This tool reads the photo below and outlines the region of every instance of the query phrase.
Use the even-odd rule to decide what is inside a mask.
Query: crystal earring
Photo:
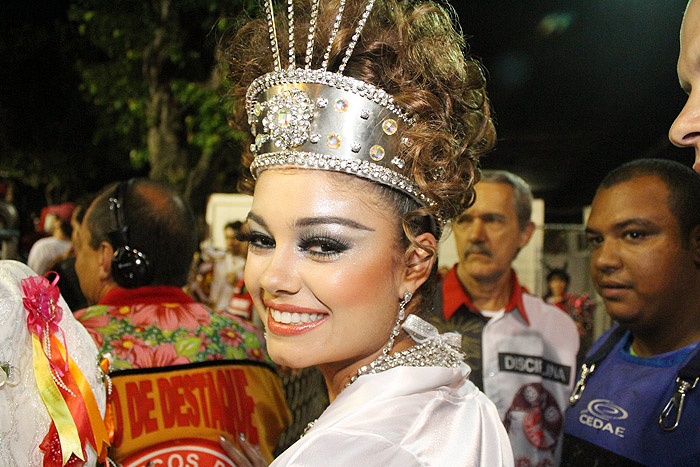
[[[395,325],[388,341],[383,348],[382,353],[373,362],[358,369],[357,374],[352,377],[347,383],[346,387],[353,383],[359,376],[370,373],[373,373],[387,369],[382,367],[384,360],[389,359],[389,354],[393,347],[394,341],[400,332],[402,324],[405,318],[405,309],[407,305],[413,297],[413,292],[407,291],[399,304],[399,309]],[[380,368],[382,370],[376,370]]]
[[[402,324],[405,318],[405,309],[408,303],[409,303],[413,296],[412,292],[406,291],[403,298],[399,304],[399,310],[397,316],[396,322],[389,339],[387,343],[383,349],[383,354],[388,355],[393,347],[394,341],[400,332]]]

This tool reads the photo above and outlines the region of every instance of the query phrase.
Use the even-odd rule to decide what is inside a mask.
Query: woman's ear
[[[437,242],[433,234],[427,232],[414,237],[419,246],[413,244],[408,247],[405,257],[406,263],[405,273],[401,290],[415,292],[429,277],[436,259],[437,251]]]

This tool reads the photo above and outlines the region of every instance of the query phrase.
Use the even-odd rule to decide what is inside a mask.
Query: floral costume
[[[194,300],[178,287],[155,286],[132,289],[115,288],[109,291],[98,304],[76,312],[75,316],[86,327],[101,353],[110,359],[110,372],[115,389],[112,399],[116,426],[112,457],[125,466],[141,464],[142,459],[167,462],[170,456],[200,455],[200,462],[217,462],[216,442],[220,434],[236,436],[243,432],[250,440],[260,444],[264,454],[271,458],[271,453],[283,428],[290,422],[280,382],[265,351],[262,335],[253,325],[223,312],[216,311]],[[184,438],[193,439],[186,447],[180,441]],[[171,445],[179,442],[177,449]]]

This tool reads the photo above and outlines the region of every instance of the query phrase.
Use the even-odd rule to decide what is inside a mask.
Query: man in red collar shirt
[[[93,338],[101,355],[109,359],[113,391],[111,399],[115,428],[110,457],[125,467],[154,463],[166,465],[183,458],[196,460],[199,465],[226,465],[227,457],[218,446],[219,436],[236,437],[243,435],[252,443],[258,445],[269,461],[281,431],[290,422],[281,384],[264,349],[263,337],[252,324],[197,303],[183,291],[197,243],[194,215],[180,196],[167,186],[143,178],[108,185],[91,204],[75,235],[76,269],[82,291],[92,306],[74,313]]]
[[[521,286],[511,265],[518,253],[528,242],[535,228],[531,220],[532,193],[526,183],[519,177],[505,171],[485,171],[476,187],[476,202],[458,217],[453,226],[459,260],[443,280],[442,297],[432,319],[441,332],[456,331],[463,335],[462,346],[472,371],[470,378],[496,405],[509,434],[517,465],[557,465],[560,457],[564,411],[573,386],[579,337],[573,320],[557,308],[530,294]]]

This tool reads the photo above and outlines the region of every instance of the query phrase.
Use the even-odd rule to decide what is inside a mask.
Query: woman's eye
[[[299,247],[303,250],[317,256],[328,257],[339,254],[348,249],[348,245],[342,241],[330,238],[323,238],[315,237],[317,238],[303,239]]]
[[[267,235],[253,232],[240,237],[240,240],[249,242],[249,247],[255,248],[268,249],[274,248],[275,244],[274,239]]]

